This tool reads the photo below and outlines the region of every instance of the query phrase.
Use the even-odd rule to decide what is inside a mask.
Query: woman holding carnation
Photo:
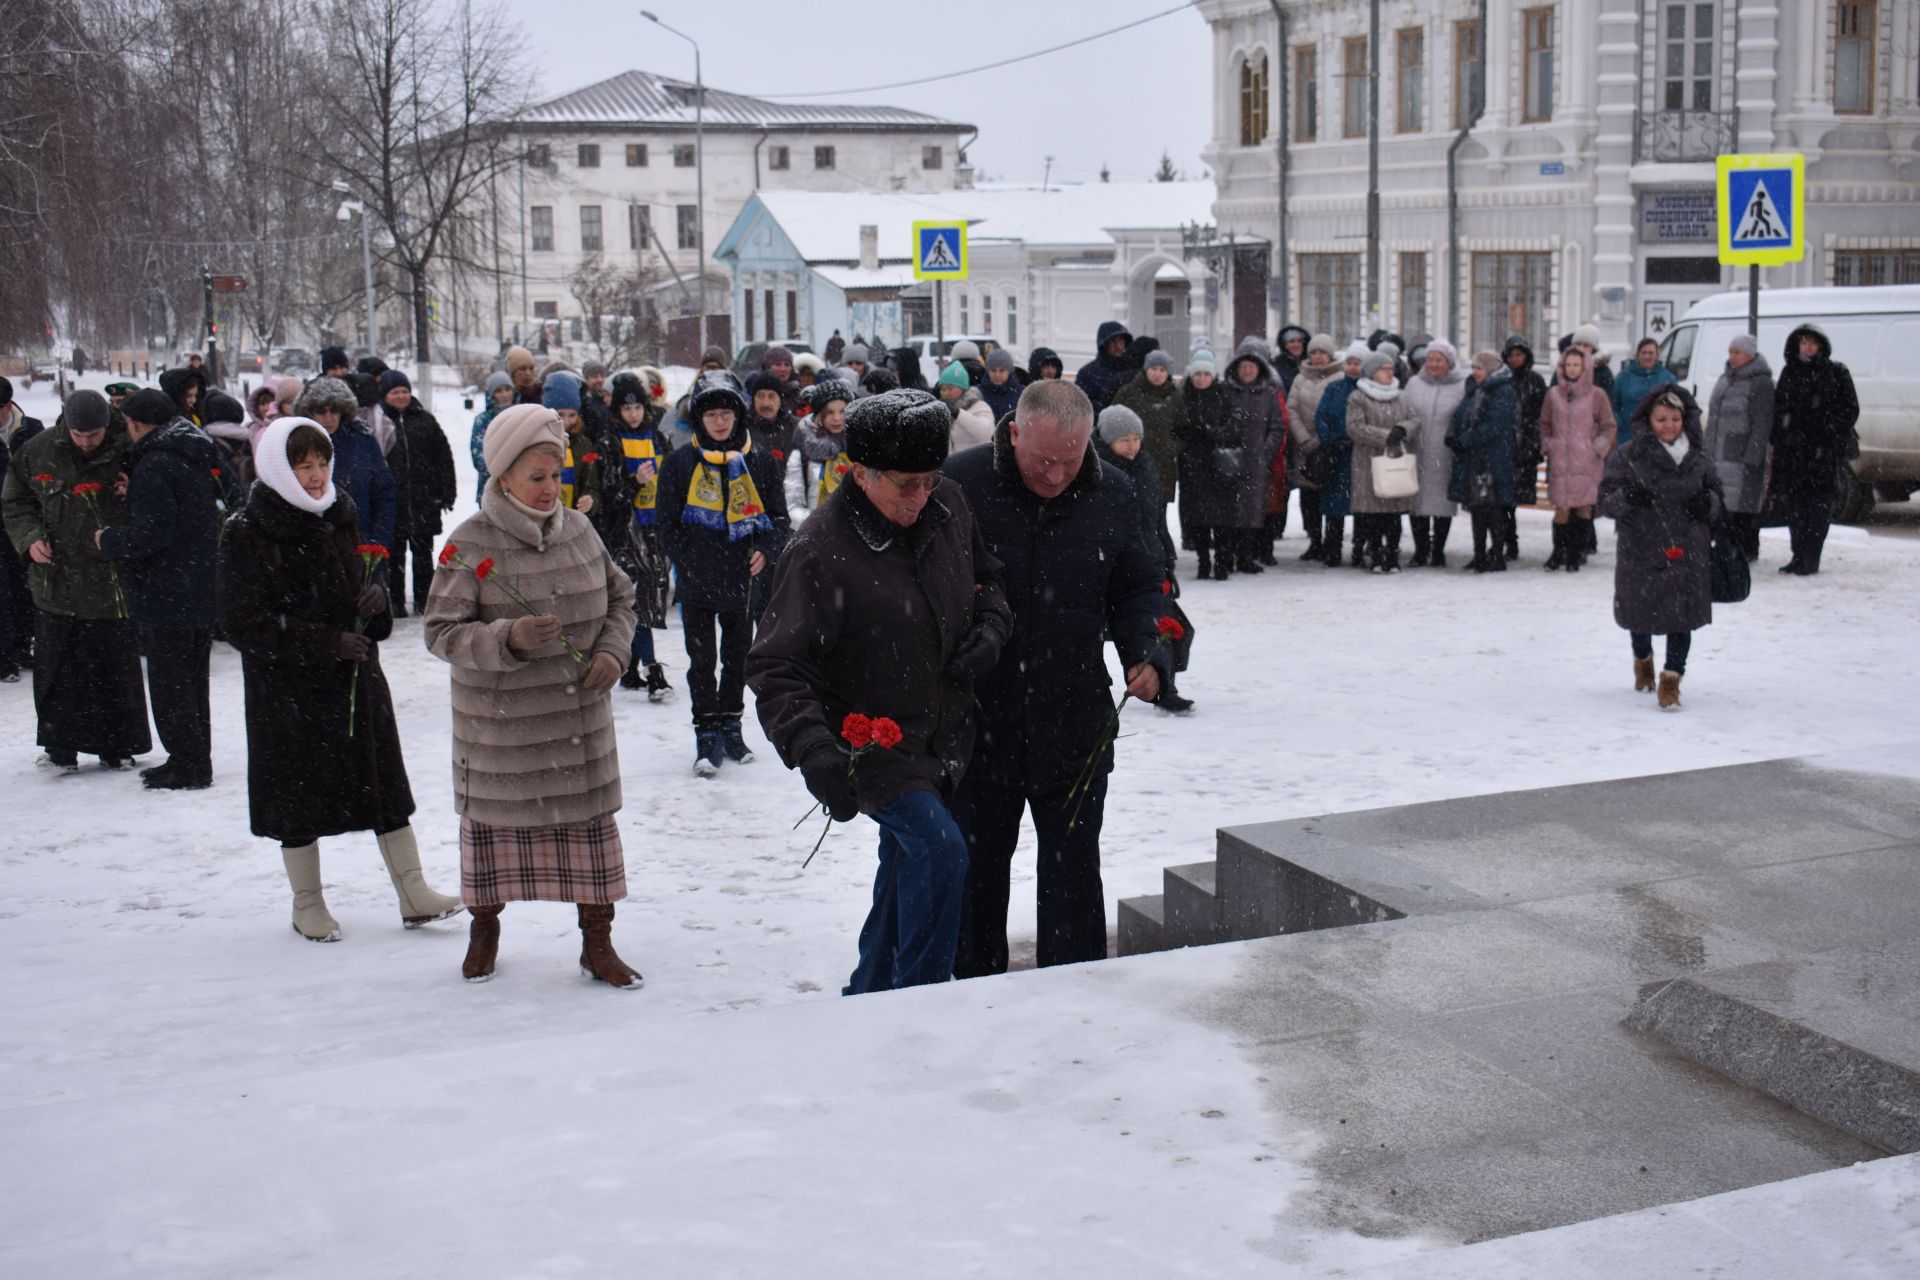
[[[455,529],[441,556],[425,615],[427,648],[452,666],[454,783],[462,853],[462,893],[474,920],[462,975],[481,982],[493,976],[502,910],[509,900],[545,900],[577,903],[584,974],[622,990],[639,990],[642,978],[618,957],[610,940],[615,904],[627,895],[623,851],[614,815],[623,803],[610,691],[627,667],[635,621],[633,583],[613,562],[587,515],[562,503],[567,435],[558,413],[540,405],[514,405],[490,421],[483,446],[490,478],[478,512]]]

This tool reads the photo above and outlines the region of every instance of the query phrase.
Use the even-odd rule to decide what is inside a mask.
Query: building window
[[[531,238],[531,248],[535,251],[551,251],[554,247],[554,234],[553,209],[549,206],[531,206],[529,210]]]
[[[814,169],[819,170],[833,170],[836,166],[835,148],[831,146],[815,146],[814,151]]]
[[[698,226],[697,207],[693,205],[677,205],[676,210],[677,247],[682,250],[698,249]]]
[[[648,146],[644,143],[630,143],[625,146],[626,162],[627,167],[648,167]]]
[[[942,146],[934,145],[922,147],[922,170],[940,170],[943,166]]]
[[[525,156],[526,163],[529,167],[546,168],[551,164],[549,144],[530,144],[526,147]]]
[[[1663,28],[1663,107],[1668,110],[1712,111],[1715,63],[1714,54],[1714,3],[1671,3],[1666,6]]]
[[[1396,38],[1396,131],[1403,133],[1419,132],[1423,129],[1425,80],[1424,67],[1424,33],[1417,28],[1398,31]]]
[[[970,331],[969,316],[969,298],[965,293],[961,293],[958,300],[959,314],[959,331],[964,334]]]
[[[579,208],[581,252],[599,252],[604,246],[602,208],[598,205],[584,205]]]
[[[1240,145],[1256,145],[1267,137],[1269,117],[1268,62],[1265,53],[1247,57],[1242,61],[1240,69]]]
[[[1524,50],[1522,120],[1528,122],[1551,121],[1554,101],[1554,42],[1555,12],[1552,7],[1526,9],[1523,14]]]
[[[1008,295],[1005,300],[1006,328],[1006,339],[1009,344],[1017,343],[1018,339],[1017,324],[1017,297],[1013,295]]]
[[[1833,255],[1834,271],[1833,284],[1844,287],[1913,284],[1920,284],[1920,247],[1889,250],[1871,251],[1840,251]]]
[[[982,295],[981,304],[981,312],[982,334],[993,335],[993,300],[991,295]]]
[[[1401,332],[1408,334],[1428,328],[1427,254],[1423,252],[1399,254],[1399,297],[1398,324]]]
[[[649,212],[645,205],[630,205],[629,210],[629,229],[630,249],[643,250],[649,247],[651,242]]]
[[[1453,127],[1465,128],[1480,111],[1484,101],[1483,93],[1480,28],[1477,20],[1467,20],[1454,23],[1453,52]]]
[[[1869,0],[1843,0],[1835,5],[1834,108],[1836,112],[1850,114],[1869,114],[1873,111],[1876,4]]]
[[[590,143],[580,143],[577,147],[577,167],[584,168],[595,168],[600,167],[600,148],[598,144]]]
[[[766,340],[770,342],[776,340],[775,327],[775,289],[767,288],[764,292],[764,316],[766,331]]]
[[[787,328],[787,336],[791,338],[798,338],[797,291],[787,289],[785,297]]]
[[[791,151],[788,145],[771,146],[768,150],[768,171],[788,171],[791,166]]]
[[[583,339],[583,322],[580,316],[569,317],[568,325],[569,341],[578,342]]]
[[[749,287],[742,290],[742,308],[743,324],[746,342],[751,343],[757,341],[755,330],[755,298],[753,290]]]
[[[1316,141],[1318,133],[1319,94],[1317,46],[1295,48],[1293,83],[1295,98],[1294,141],[1304,143]]]
[[[1360,254],[1301,254],[1297,258],[1302,304],[1301,323],[1313,333],[1350,334],[1360,322],[1362,307],[1362,262]]]
[[[1342,96],[1343,100],[1343,134],[1347,137],[1360,137],[1368,134],[1369,76],[1368,42],[1366,37],[1352,37],[1343,42]]]
[[[1472,341],[1475,349],[1501,349],[1507,335],[1517,333],[1527,338],[1537,351],[1547,351],[1551,337],[1544,317],[1551,304],[1551,254],[1546,252],[1483,252],[1472,255]]]
[[[537,301],[533,302],[534,319],[551,320],[558,319],[558,304],[554,301]]]
[[[674,144],[673,149],[673,162],[675,167],[687,168],[694,167],[696,163],[696,150],[694,144]]]

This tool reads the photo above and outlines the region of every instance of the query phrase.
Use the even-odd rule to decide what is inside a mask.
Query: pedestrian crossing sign
[[[917,280],[964,280],[968,278],[968,243],[966,222],[913,222],[914,275]]]
[[[1717,158],[1719,246],[1719,261],[1726,266],[1768,266],[1803,260],[1805,254],[1804,223],[1805,198],[1803,154],[1754,154],[1750,155],[1723,155]]]

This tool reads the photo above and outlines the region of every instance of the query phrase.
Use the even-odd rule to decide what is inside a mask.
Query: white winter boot
[[[335,942],[341,938],[339,926],[328,910],[323,896],[319,862],[319,847],[318,842],[299,847],[283,847],[283,860],[290,885],[293,890],[292,927],[308,940],[318,942]]]
[[[438,893],[426,884],[422,873],[416,839],[411,827],[407,826],[378,837],[378,842],[397,894],[404,926],[409,929],[459,914],[464,908],[461,899]]]

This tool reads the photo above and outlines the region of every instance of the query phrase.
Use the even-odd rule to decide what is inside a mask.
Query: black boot
[[[1487,547],[1488,539],[1488,525],[1483,512],[1476,511],[1471,514],[1471,536],[1474,550],[1472,558],[1466,567],[1469,571],[1476,573],[1484,573],[1488,571]]]
[[[1572,516],[1567,524],[1566,567],[1567,572],[1578,572],[1586,561],[1586,531],[1582,528],[1583,520],[1578,516]]]
[[[628,668],[619,681],[620,687],[632,691],[639,691],[643,686],[641,671],[641,665],[637,656],[631,659]]]
[[[663,666],[656,661],[645,668],[645,685],[650,702],[664,702],[673,696],[673,687],[667,679]]]
[[[1197,552],[1197,580],[1206,580],[1211,577],[1212,567],[1212,559],[1208,550],[1203,549]]]
[[[1342,557],[1345,527],[1344,517],[1325,517],[1321,544],[1323,553],[1322,562],[1326,567],[1333,568],[1339,567]]]
[[[1555,523],[1552,527],[1552,552],[1543,567],[1549,571],[1558,571],[1567,564],[1568,524]]]
[[[754,762],[755,757],[745,742],[742,733],[742,718],[738,715],[730,715],[720,719],[719,730],[725,754],[730,761],[741,764]]]
[[[1256,574],[1264,571],[1259,556],[1259,550],[1262,534],[1260,529],[1235,529],[1235,571],[1248,574]]]
[[[1446,568],[1445,548],[1450,532],[1452,519],[1447,517],[1438,517],[1433,519],[1433,528],[1429,563],[1431,567]]]
[[[1413,516],[1411,520],[1414,551],[1408,567],[1425,567],[1429,564],[1431,548],[1430,537],[1430,521],[1427,517]]]
[[[1501,537],[1505,559],[1509,561],[1518,561],[1520,552],[1517,536],[1517,512],[1515,507],[1501,508],[1503,518],[1501,526]]]

